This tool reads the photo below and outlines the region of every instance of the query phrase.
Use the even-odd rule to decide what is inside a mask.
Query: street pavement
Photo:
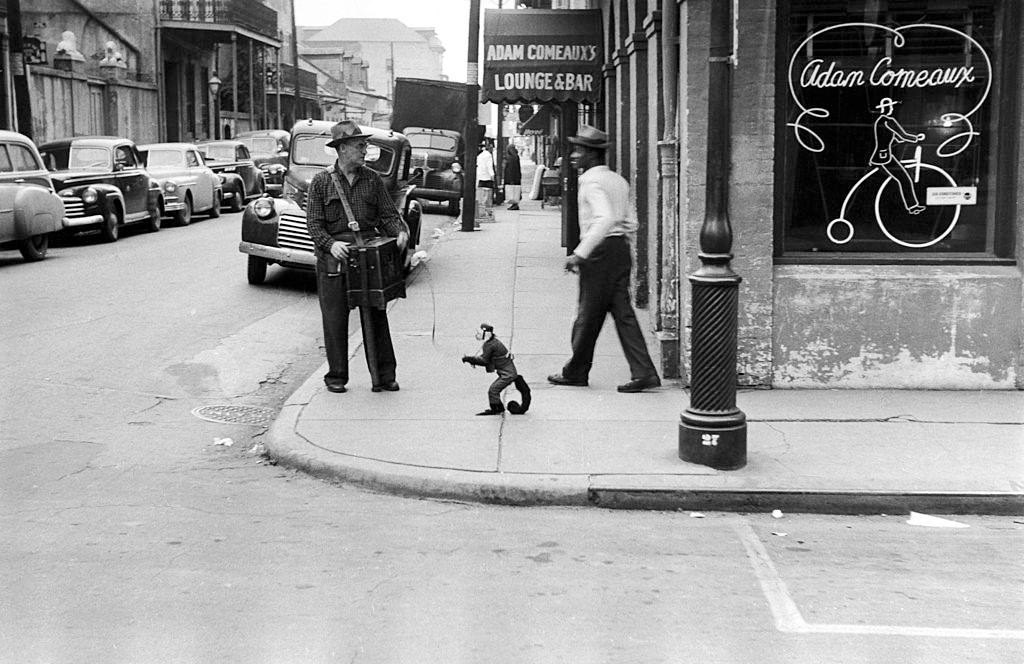
[[[747,466],[724,472],[678,459],[679,419],[689,396],[678,380],[663,380],[663,387],[640,394],[619,394],[615,388],[630,376],[610,317],[601,335],[588,387],[555,387],[545,380],[567,360],[578,278],[563,271],[559,208],[523,200],[520,212],[496,207],[494,222],[484,222],[477,232],[461,232],[459,220],[450,220],[422,243],[429,255],[410,278],[409,298],[393,301],[388,314],[398,361],[399,392],[372,393],[358,332],[351,341],[351,379],[346,394],[325,391],[322,366],[290,396],[267,435],[267,452],[276,462],[323,478],[396,494],[515,505],[577,505],[637,509],[765,511],[828,513],[1024,514],[1024,391],[815,390],[740,390],[737,401],[748,420]],[[473,332],[486,320],[509,348],[533,392],[533,406],[523,415],[475,416],[487,407],[486,389],[495,376],[461,363],[460,357],[480,351]],[[648,344],[659,366],[656,345],[648,331]],[[519,399],[511,387],[504,400]]]

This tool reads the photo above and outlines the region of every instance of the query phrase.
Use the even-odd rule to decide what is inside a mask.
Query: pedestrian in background
[[[574,147],[569,161],[582,172],[578,181],[578,205],[581,239],[565,263],[565,270],[579,273],[578,309],[571,336],[572,355],[559,374],[550,375],[547,380],[556,385],[587,386],[597,340],[607,314],[612,315],[622,348],[630,368],[631,380],[617,387],[618,392],[637,392],[660,386],[661,382],[649,354],[630,299],[629,289],[632,265],[630,239],[637,229],[637,223],[629,209],[629,184],[605,165],[605,152],[609,145],[608,134],[588,125],[581,125],[578,135],[568,139]]]
[[[482,220],[493,221],[494,217],[492,212],[495,172],[493,157],[487,147],[486,142],[480,142],[476,168],[476,218]]]
[[[522,177],[520,160],[518,151],[514,145],[510,143],[508,146],[503,171],[503,177],[506,202],[507,200],[510,204],[508,210],[519,210],[519,203],[521,199],[521,183]]]
[[[315,247],[317,288],[321,311],[328,368],[323,381],[330,392],[344,393],[349,378],[348,355],[348,323],[349,315],[347,261],[350,246],[356,242],[356,232],[363,240],[382,235],[395,237],[400,251],[406,246],[410,232],[379,175],[365,165],[368,137],[354,121],[346,120],[333,125],[328,146],[336,149],[338,159],[332,166],[315,175],[309,185],[307,204],[307,226]],[[371,357],[369,344],[364,343],[367,363],[373,377],[372,361],[377,364],[376,382],[372,384],[372,391],[399,391],[399,385],[396,381],[396,362],[386,311],[371,306],[360,309],[363,339],[373,338],[375,355]]]

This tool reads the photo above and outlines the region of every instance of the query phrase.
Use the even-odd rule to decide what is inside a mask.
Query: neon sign
[[[874,187],[874,217],[882,233],[894,243],[910,248],[925,248],[935,245],[951,233],[960,216],[960,204],[973,204],[976,196],[950,195],[950,191],[963,189],[941,166],[922,161],[922,146],[915,147],[913,159],[899,159],[894,150],[894,145],[924,143],[928,135],[908,132],[895,117],[901,94],[934,90],[943,101],[963,95],[948,95],[948,91],[984,85],[972,107],[939,109],[938,117],[943,130],[933,155],[941,160],[966,151],[979,134],[971,119],[987,100],[992,84],[992,68],[989,56],[977,41],[965,32],[943,25],[917,23],[896,28],[874,23],[852,22],[827,27],[809,34],[796,48],[789,63],[788,80],[790,95],[799,110],[794,121],[787,123],[800,147],[812,153],[824,152],[828,146],[812,125],[833,116],[832,110],[804,101],[805,94],[813,90],[875,88],[878,94],[867,94],[868,110],[877,116],[863,142],[874,140],[874,148],[864,164],[866,172],[848,191],[839,215],[828,223],[826,234],[837,246],[848,242],[854,237],[854,226],[846,214],[859,188],[862,196]],[[845,67],[843,61],[814,56],[814,41],[824,35],[838,30],[879,31],[889,37],[885,55],[855,68]],[[906,215],[920,215],[933,206],[938,211],[955,208],[936,226],[931,238],[912,241],[900,238],[888,228],[881,204],[883,189],[897,190]],[[937,31],[954,35],[963,41],[963,64],[932,66],[901,62],[901,50],[912,40],[925,41]],[[923,204],[915,189],[923,170],[931,173],[931,179],[941,181],[941,187],[929,187]],[[933,107],[930,118],[917,118],[924,124],[936,115]]]

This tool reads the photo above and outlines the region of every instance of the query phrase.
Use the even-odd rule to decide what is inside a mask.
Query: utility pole
[[[291,25],[292,29],[291,42],[291,48],[293,60],[294,81],[293,116],[293,124],[300,120],[300,109],[301,101],[299,55],[297,33],[297,25],[295,13],[295,1],[291,0],[290,4],[291,10]],[[292,127],[284,127],[289,130]]]
[[[478,136],[479,74],[480,0],[470,0],[470,7],[467,59],[466,112],[464,128],[464,170],[461,231],[470,232],[474,231],[476,182],[476,163],[477,147],[480,141]]]
[[[20,0],[7,0],[7,7],[10,42],[10,58],[13,83],[17,131],[33,139],[33,119],[29,87],[27,66],[25,63],[23,33]]]
[[[708,128],[706,174],[706,210],[699,236],[701,266],[690,276],[692,321],[690,406],[681,414],[679,429],[679,457],[683,460],[723,470],[739,469],[746,464],[747,425],[744,413],[736,407],[737,378],[736,369],[738,334],[738,292],[741,279],[731,268],[732,231],[728,214],[731,153],[730,142],[732,71],[735,61],[733,21],[733,1],[720,0],[711,3],[708,96]]]

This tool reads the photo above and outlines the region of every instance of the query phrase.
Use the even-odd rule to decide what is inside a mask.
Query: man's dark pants
[[[562,369],[562,376],[569,380],[587,381],[592,363],[595,346],[607,314],[611,313],[633,380],[653,377],[658,374],[648,352],[635,312],[631,304],[629,290],[632,261],[629,243],[625,237],[614,236],[605,239],[594,251],[590,258],[580,265],[578,313],[572,329],[572,356]]]
[[[322,316],[325,347],[329,370],[324,376],[325,383],[333,385],[346,385],[349,379],[348,354],[348,330],[349,310],[347,292],[347,274],[343,272],[340,276],[327,276],[323,261],[318,259],[316,269],[318,295]],[[392,343],[386,311],[375,308],[366,308],[370,312],[369,321],[361,314],[363,340],[370,338],[371,332],[375,341],[378,372],[378,385],[394,381],[396,373],[396,360]],[[368,367],[370,362],[368,347],[364,340]],[[372,323],[372,332],[366,328]]]

